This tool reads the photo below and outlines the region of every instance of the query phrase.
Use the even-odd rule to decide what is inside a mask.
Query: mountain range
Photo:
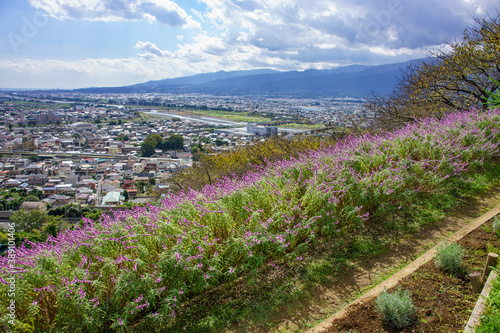
[[[294,97],[300,98],[311,97],[332,97],[337,98],[346,97],[359,98],[368,97],[375,93],[382,96],[391,92],[401,74],[410,63],[419,60],[413,60],[406,62],[373,66],[355,65],[326,70],[289,71],[283,72],[267,69],[208,73],[176,78],[151,81],[143,83],[119,87],[100,87],[86,88],[73,90],[74,92],[89,93],[171,93],[175,94],[186,93],[198,93],[220,95],[252,95]]]

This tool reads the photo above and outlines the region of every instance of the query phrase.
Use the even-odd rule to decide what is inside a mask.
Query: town
[[[142,95],[88,95],[63,93],[13,92],[2,92],[0,97],[0,185],[3,190],[38,191],[43,197],[40,204],[56,207],[73,203],[77,205],[97,207],[109,207],[121,205],[127,201],[136,204],[156,201],[169,191],[167,180],[178,170],[191,167],[196,152],[205,151],[214,153],[278,134],[293,135],[299,133],[309,133],[330,126],[349,126],[349,119],[354,117],[368,121],[374,117],[362,108],[363,99],[327,99],[317,100],[231,96],[146,94]],[[144,143],[148,137],[156,134],[166,139],[177,138],[177,146],[151,147],[147,149]],[[10,204],[4,200],[4,210],[19,209],[22,204]]]

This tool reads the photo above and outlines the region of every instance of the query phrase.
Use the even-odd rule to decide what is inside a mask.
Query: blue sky
[[[0,0],[0,88],[74,88],[96,86],[117,86],[208,72],[268,68],[279,70],[325,69],[354,64],[372,65],[397,62],[427,56],[426,50],[440,47],[445,43],[460,37],[464,29],[474,23],[472,18],[494,15],[500,7],[497,1],[483,0],[218,0]]]

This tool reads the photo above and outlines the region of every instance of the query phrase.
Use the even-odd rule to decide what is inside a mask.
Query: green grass
[[[293,123],[289,123],[281,125],[278,126],[282,128],[299,129],[306,129],[304,130],[311,129],[319,129],[323,128],[323,125],[317,124],[311,124]]]

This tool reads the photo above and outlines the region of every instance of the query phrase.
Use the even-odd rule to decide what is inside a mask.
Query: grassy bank
[[[301,157],[272,163],[256,172],[248,173],[238,180],[223,179],[203,189],[165,199],[160,207],[137,208],[126,212],[117,212],[114,218],[106,217],[98,223],[88,221],[84,228],[63,233],[43,244],[32,244],[14,251],[16,265],[13,269],[5,257],[0,263],[2,293],[6,295],[10,286],[5,277],[15,276],[16,296],[16,319],[12,326],[6,313],[2,312],[2,325],[21,331],[27,329],[98,332],[104,329],[113,331],[182,330],[194,332],[221,330],[239,321],[255,322],[257,326],[276,309],[293,300],[304,296],[308,285],[325,282],[351,260],[381,252],[394,240],[441,219],[460,199],[485,190],[499,178],[500,110],[483,113],[465,112],[451,115],[439,121],[430,119],[408,126],[393,133],[352,137],[336,145],[309,152]],[[2,298],[2,311],[7,307],[9,298]]]

